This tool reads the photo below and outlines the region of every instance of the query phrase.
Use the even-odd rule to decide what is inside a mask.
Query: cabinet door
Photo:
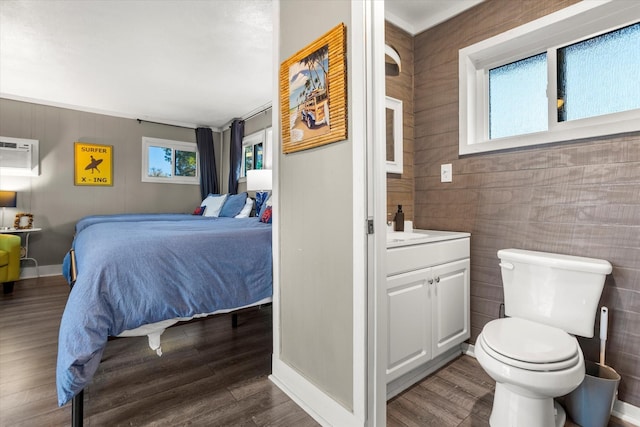
[[[432,268],[435,285],[435,293],[433,301],[433,328],[434,340],[433,357],[434,357],[461,343],[470,337],[470,281],[469,277],[470,263],[468,259],[457,261]]]
[[[388,353],[387,382],[391,381],[423,363],[431,359],[431,352],[432,340],[430,288],[428,281],[431,277],[430,268],[393,276],[387,278],[387,323]]]

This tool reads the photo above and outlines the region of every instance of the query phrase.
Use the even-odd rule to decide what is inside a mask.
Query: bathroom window
[[[167,140],[155,138],[142,137],[142,182],[188,184],[194,184],[199,185],[199,174],[197,148],[195,143]]]
[[[466,154],[571,140],[640,130],[640,50],[640,23],[629,18],[640,16],[640,2],[582,2],[459,51],[460,111],[460,154]]]
[[[558,122],[576,120],[640,108],[640,22],[632,25],[567,46],[557,50]]]
[[[489,101],[490,139],[506,137],[547,130],[547,99],[546,95],[547,79],[547,63],[545,54],[540,54],[491,69],[489,73]]]

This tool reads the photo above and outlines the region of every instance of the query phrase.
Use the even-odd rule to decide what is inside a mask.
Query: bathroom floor
[[[387,407],[387,427],[409,427],[427,426],[450,427],[488,427],[494,394],[495,382],[487,375],[474,358],[465,355],[455,360],[440,370],[389,401]],[[633,424],[611,417],[608,427],[637,427]],[[569,420],[564,427],[580,427]]]

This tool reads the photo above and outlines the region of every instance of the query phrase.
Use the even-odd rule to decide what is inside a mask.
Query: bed
[[[271,302],[272,279],[271,224],[262,222],[257,217],[241,218],[213,217],[178,214],[127,214],[86,217],[78,222],[72,248],[63,260],[63,272],[72,287],[60,324],[56,380],[59,406],[73,399],[75,407],[77,397],[91,380],[99,364],[109,336],[149,336],[149,346],[161,355],[160,338],[165,328],[176,322]]]

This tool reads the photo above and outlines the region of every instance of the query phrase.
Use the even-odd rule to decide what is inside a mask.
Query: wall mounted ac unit
[[[27,176],[39,176],[39,140],[4,137],[0,137],[0,175]]]

